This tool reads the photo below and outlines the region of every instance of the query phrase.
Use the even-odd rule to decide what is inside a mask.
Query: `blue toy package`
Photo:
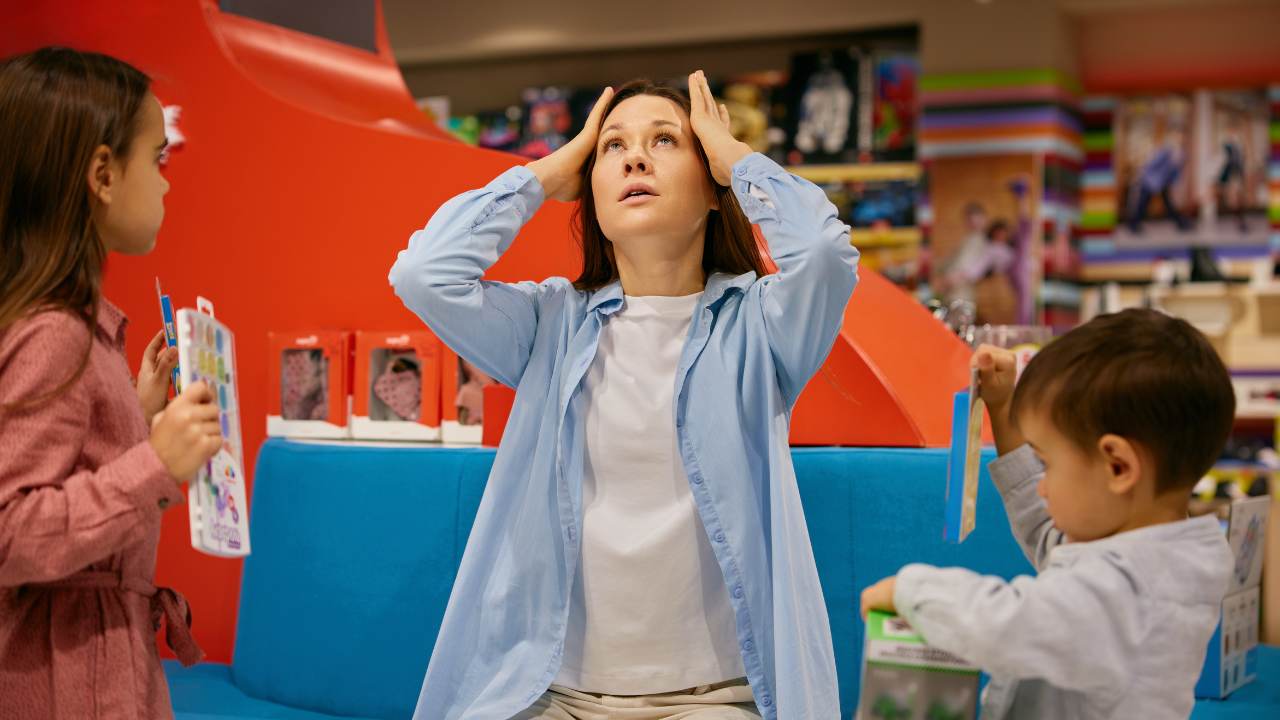
[[[981,450],[981,433],[983,424],[984,404],[978,393],[978,372],[975,368],[971,373],[969,388],[956,393],[953,399],[952,434],[948,467],[946,504],[943,537],[946,542],[962,543],[975,526]]]

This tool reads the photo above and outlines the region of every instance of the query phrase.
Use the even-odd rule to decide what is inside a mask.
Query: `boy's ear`
[[[1143,469],[1143,458],[1136,445],[1128,439],[1114,434],[1108,434],[1099,439],[1097,447],[1108,470],[1108,488],[1113,494],[1124,495],[1133,491],[1141,480]]]

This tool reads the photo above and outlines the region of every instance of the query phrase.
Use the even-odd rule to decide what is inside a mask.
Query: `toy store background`
[[[819,565],[862,551],[845,526],[872,537],[887,525],[853,510],[870,501],[893,513],[918,497],[941,504],[940,453],[950,442],[950,393],[965,385],[968,348],[981,341],[1031,349],[1100,313],[1147,305],[1188,318],[1212,339],[1232,373],[1238,400],[1237,427],[1218,467],[1197,487],[1194,508],[1230,520],[1233,504],[1272,495],[1280,468],[1280,62],[1280,3],[1270,0],[865,0],[603,3],[575,0],[444,3],[409,0],[133,0],[0,0],[0,56],[55,43],[112,53],[148,71],[166,111],[171,145],[166,223],[152,256],[111,263],[104,290],[138,326],[127,349],[134,362],[159,321],[155,277],[181,308],[207,296],[235,337],[238,404],[255,545],[248,560],[217,558],[192,550],[185,513],[166,515],[157,581],[183,589],[196,613],[195,635],[208,654],[212,675],[174,681],[175,707],[187,691],[217,705],[203,683],[214,676],[246,697],[335,714],[392,717],[412,704],[430,648],[490,460],[511,394],[448,351],[395,298],[385,279],[396,253],[442,202],[573,138],[602,87],[638,76],[673,82],[701,67],[730,113],[735,136],[827,190],[862,253],[863,283],[855,299],[878,317],[850,314],[831,358],[797,407],[793,444],[858,450],[882,480],[821,500],[805,496]],[[550,202],[492,273],[502,281],[570,274],[576,260],[565,206]],[[1273,504],[1262,561],[1256,640],[1280,645],[1280,523]],[[378,627],[342,658],[316,637],[358,631],[335,617],[357,612],[421,614],[408,650]],[[832,619],[833,632],[853,646],[837,651],[843,705],[855,703],[861,630],[855,618]],[[395,610],[394,594],[421,581],[435,592],[413,611]],[[428,507],[410,529],[381,515],[411,501]],[[854,597],[861,570],[823,588],[834,599]],[[979,558],[972,563],[1003,575],[1017,570],[1016,560]],[[988,485],[979,523],[1004,522]],[[340,697],[343,685],[363,685],[378,701]],[[976,535],[966,553],[995,552],[996,542]],[[941,516],[907,528],[937,538]],[[347,571],[379,578],[353,594]],[[839,517],[827,524],[812,509],[825,501]],[[1280,677],[1259,675],[1278,705]],[[899,470],[924,457],[932,470]]]

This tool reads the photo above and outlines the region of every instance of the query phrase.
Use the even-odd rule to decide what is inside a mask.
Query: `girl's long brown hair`
[[[731,188],[722,186],[714,181],[707,164],[707,175],[716,195],[719,209],[709,211],[704,239],[703,270],[707,275],[719,271],[738,275],[754,270],[759,277],[767,274],[751,225],[742,210]],[[581,196],[573,217],[573,230],[581,246],[583,257],[583,270],[573,285],[581,290],[594,291],[619,278],[612,244],[604,235],[597,218],[591,181],[596,155],[593,151],[581,171]],[[673,101],[688,114],[691,109],[689,98],[679,90],[657,85],[644,79],[629,81],[617,90],[601,116],[601,124],[618,104],[629,98],[641,95],[651,95]],[[699,144],[697,150],[705,166],[708,162]]]
[[[62,48],[46,48],[0,61],[0,333],[35,310],[62,309],[81,317],[92,335],[98,312],[102,271],[106,250],[92,220],[93,202],[86,178],[96,148],[106,146],[116,158],[126,158],[138,128],[141,106],[149,91],[150,79],[135,68],[112,57]],[[0,411],[28,407],[59,395],[79,379],[88,363],[90,343],[67,381],[42,396],[0,406]]]

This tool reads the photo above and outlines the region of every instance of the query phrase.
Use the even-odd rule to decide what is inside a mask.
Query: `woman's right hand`
[[[219,409],[211,389],[203,382],[197,382],[187,388],[153,418],[150,442],[160,460],[173,477],[180,482],[190,481],[200,467],[204,466],[222,446],[222,436],[219,421]]]
[[[594,151],[603,113],[613,95],[613,89],[608,86],[596,102],[581,132],[572,139],[551,154],[527,164],[528,169],[534,173],[542,186],[546,197],[567,202],[577,200],[581,192],[581,173],[583,165]]]

